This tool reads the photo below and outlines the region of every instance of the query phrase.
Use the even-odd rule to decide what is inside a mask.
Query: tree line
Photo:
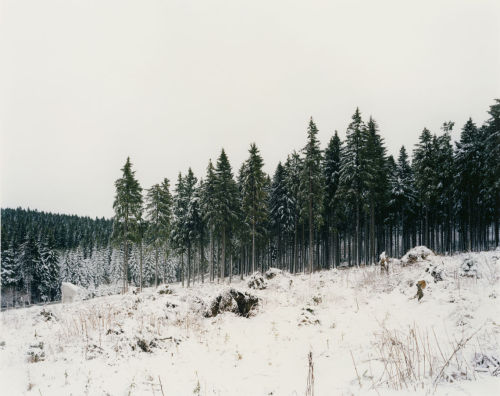
[[[122,175],[115,183],[114,218],[110,220],[54,214],[22,209],[1,209],[2,297],[8,292],[13,302],[20,296],[32,302],[57,299],[61,281],[67,281],[92,289],[120,282],[122,290],[127,290],[129,284],[139,287],[177,280],[188,287],[195,282],[232,280],[273,266],[293,272],[309,272],[346,265],[353,266],[376,263],[381,251],[397,258],[413,246],[423,244],[440,253],[489,249],[499,246],[500,193],[500,100],[496,100],[488,111],[490,118],[479,127],[470,118],[461,129],[460,139],[452,144],[453,122],[445,122],[437,135],[424,128],[411,152],[402,146],[396,158],[388,154],[376,121],[371,117],[365,120],[358,109],[354,112],[344,140],[335,132],[324,149],[319,146],[317,126],[312,119],[308,122],[306,144],[299,152],[294,151],[278,164],[272,175],[265,174],[263,159],[256,145],[250,145],[247,159],[235,173],[223,148],[215,162],[209,160],[204,177],[196,177],[191,169],[178,175],[173,187],[167,178],[143,191],[128,158],[122,169]]]
[[[455,123],[445,121],[438,136],[424,128],[410,158],[405,146],[401,147],[397,159],[388,154],[375,119],[364,120],[358,108],[353,115],[343,143],[335,131],[325,150],[321,149],[317,136],[318,129],[312,118],[309,122],[306,143],[302,151],[289,154],[284,162],[279,163],[272,177],[263,171],[264,162],[256,145],[250,144],[248,157],[235,174],[223,148],[215,164],[210,160],[203,178],[198,179],[189,168],[185,175],[179,173],[172,195],[168,178],[151,187],[145,194],[136,178],[129,157],[122,169],[123,175],[115,184],[113,240],[121,245],[123,252],[123,290],[128,288],[128,259],[131,246],[151,246],[155,252],[155,269],[159,268],[158,251],[175,258],[175,278],[188,286],[196,281],[231,279],[273,266],[293,272],[312,271],[344,265],[376,264],[378,255],[383,251],[398,257],[412,246],[423,244],[440,253],[488,249],[499,245],[500,193],[500,100],[489,108],[490,118],[480,128],[470,118],[462,128],[460,140],[452,144],[450,135]]]
[[[72,281],[87,286],[91,283],[86,281],[89,277],[81,274],[90,272],[85,265],[85,260],[95,259],[97,251],[105,250],[110,243],[113,221],[109,219],[94,219],[72,215],[55,214],[20,208],[14,209],[1,209],[1,278],[2,302],[15,303],[17,299],[22,298],[25,303],[54,300],[59,298],[61,281]]]

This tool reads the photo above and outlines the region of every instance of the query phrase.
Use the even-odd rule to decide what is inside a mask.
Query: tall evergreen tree
[[[185,184],[181,173],[179,173],[175,189],[173,212],[173,224],[171,236],[172,245],[175,247],[178,255],[180,255],[181,263],[180,268],[178,268],[178,278],[184,287],[185,276],[184,257],[186,242],[186,238],[185,223],[187,218],[188,202],[186,201]]]
[[[252,240],[252,272],[255,272],[255,251],[256,235],[266,218],[267,212],[267,193],[265,189],[266,181],[266,176],[263,171],[263,160],[255,144],[256,143],[252,143],[249,150],[249,158],[246,160],[245,165],[242,169],[242,203],[245,219],[250,228],[250,232]]]
[[[419,142],[414,149],[412,166],[414,171],[415,179],[415,185],[424,223],[420,226],[421,230],[421,243],[430,245],[430,238],[429,227],[430,217],[435,206],[435,190],[436,186],[434,182],[435,180],[435,155],[432,135],[428,129],[424,128],[419,138]]]
[[[325,209],[325,214],[327,225],[327,231],[333,234],[334,253],[331,258],[333,263],[334,256],[338,259],[338,222],[337,220],[339,208],[339,202],[338,191],[340,175],[340,164],[341,142],[336,130],[334,136],[332,136],[324,153],[323,168],[325,183],[325,199],[324,203]]]
[[[307,134],[307,143],[303,150],[304,155],[300,185],[300,189],[304,205],[302,209],[304,217],[307,218],[309,225],[309,256],[308,258],[309,272],[313,273],[314,251],[314,242],[313,235],[314,231],[318,229],[322,222],[323,198],[323,181],[321,163],[322,155],[317,136],[318,130],[312,118],[309,123]]]
[[[171,228],[172,208],[173,203],[170,188],[169,181],[166,177],[161,185],[156,183],[148,190],[146,198],[146,213],[149,224],[148,233],[155,252],[155,267],[154,274],[156,288],[158,286],[159,272],[159,258],[161,249],[166,246],[169,236]]]
[[[395,216],[395,220],[402,230],[402,243],[403,251],[407,251],[411,247],[410,236],[410,228],[414,218],[415,212],[415,204],[416,194],[414,184],[414,177],[412,169],[408,159],[408,155],[404,146],[402,146],[399,152],[396,175],[394,182],[391,187],[391,192],[392,202],[389,204],[394,208]]]
[[[454,156],[450,133],[454,125],[451,121],[443,124],[442,129],[444,133],[435,139],[436,164],[439,166],[439,172],[436,172],[436,176],[437,212],[436,237],[438,241],[436,249],[442,252],[451,252],[452,248],[452,240],[455,202],[454,197],[456,193],[454,182],[456,170],[455,169]]]
[[[115,212],[113,227],[113,235],[115,240],[120,242],[123,246],[124,253],[123,264],[123,292],[128,291],[128,265],[130,244],[135,240],[138,229],[139,221],[142,216],[142,190],[135,176],[135,171],[132,170],[132,166],[129,156],[122,170],[123,174],[115,183],[116,193],[113,208]]]
[[[359,265],[361,258],[361,241],[360,237],[361,229],[361,211],[365,202],[365,198],[366,187],[369,177],[364,155],[366,150],[367,132],[365,124],[362,120],[359,109],[357,108],[347,129],[345,144],[342,149],[340,173],[340,179],[339,192],[343,200],[354,213],[355,219],[355,243],[354,255],[356,264]]]
[[[291,155],[289,155],[285,164],[285,172],[286,176],[285,183],[288,198],[288,202],[290,209],[290,218],[287,222],[293,225],[291,231],[293,231],[294,237],[293,260],[293,274],[298,270],[298,238],[299,222],[301,218],[301,208],[303,204],[301,200],[300,186],[303,163],[298,153],[294,151]]]
[[[223,148],[218,159],[215,171],[215,192],[214,197],[215,221],[215,225],[218,229],[220,233],[221,243],[221,256],[220,275],[224,280],[226,260],[226,244],[228,236],[238,219],[238,189],[234,179],[229,161]]]
[[[217,220],[217,213],[215,204],[216,200],[216,174],[211,160],[210,159],[207,168],[207,172],[201,193],[201,204],[204,224],[205,223],[209,233],[209,252],[208,256],[209,260],[209,280],[214,281],[214,237],[215,227]]]
[[[287,233],[293,230],[294,224],[293,218],[291,200],[287,190],[286,179],[287,177],[285,167],[279,162],[273,177],[269,199],[269,210],[271,225],[271,231],[277,236],[277,251],[278,267],[282,268],[282,260],[283,240]]]
[[[366,144],[363,163],[366,168],[365,172],[366,178],[365,189],[366,187],[366,209],[369,219],[369,247],[368,262],[375,263],[377,259],[377,255],[375,249],[376,234],[375,227],[375,218],[377,213],[382,213],[387,202],[389,187],[386,176],[387,172],[386,155],[386,150],[384,146],[383,140],[379,133],[377,124],[371,116],[367,125]]]
[[[200,209],[200,204],[196,189],[197,179],[194,175],[190,167],[184,181],[184,199],[186,203],[186,217],[184,223],[184,231],[185,235],[184,239],[187,247],[187,286],[190,287],[190,278],[195,276],[194,266],[192,262],[193,256],[193,250],[195,243],[199,236],[201,230],[202,224]]]
[[[491,105],[488,113],[490,117],[487,121],[482,131],[481,147],[484,154],[484,161],[482,190],[485,196],[484,204],[488,209],[488,220],[494,224],[494,232],[495,246],[500,246],[500,151],[500,99],[495,99],[495,103]]]

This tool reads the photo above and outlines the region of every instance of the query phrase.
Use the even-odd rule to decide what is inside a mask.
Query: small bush
[[[158,290],[158,294],[162,295],[166,295],[173,294],[172,288],[171,290],[168,285],[165,285],[164,287]]]
[[[267,288],[267,283],[264,279],[259,273],[254,273],[250,278],[247,285],[250,288],[258,290],[262,290]]]
[[[40,342],[36,344],[31,344],[29,348],[27,353],[28,357],[28,362],[33,363],[39,362],[45,360],[44,343]]]
[[[214,317],[224,312],[232,312],[240,316],[247,317],[251,316],[255,309],[258,305],[259,301],[258,297],[256,297],[248,293],[243,293],[233,289],[231,289],[226,292],[219,295],[212,301],[209,308],[204,315],[206,317]]]

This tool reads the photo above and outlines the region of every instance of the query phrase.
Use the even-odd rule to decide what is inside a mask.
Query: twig
[[[358,381],[360,388],[362,387],[361,380],[360,382],[360,377],[358,372],[356,364],[351,350],[350,351],[350,352],[354,366]]]
[[[161,379],[159,375],[158,377],[160,385],[160,389],[163,396],[164,396],[164,395]]]
[[[435,380],[435,386],[434,390],[436,390],[438,383],[438,382],[442,375],[445,369],[456,354],[460,349],[463,349],[468,342],[481,330],[482,326],[481,327],[465,339],[462,339],[457,345],[454,349],[454,350],[445,363],[441,369]]]
[[[314,396],[314,367],[313,363],[312,352],[310,351],[308,355],[309,369],[307,381],[306,394],[308,396]]]

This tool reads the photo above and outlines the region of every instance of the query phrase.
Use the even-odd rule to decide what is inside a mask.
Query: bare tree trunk
[[[240,277],[242,281],[244,278],[244,270],[245,264],[244,266],[245,261],[244,248],[243,244],[241,244],[241,248],[240,265]]]
[[[189,289],[190,285],[191,269],[191,243],[189,240],[188,245],[188,253],[187,262],[187,286]]]
[[[158,284],[158,268],[159,252],[159,248],[157,244],[155,246],[155,288],[157,288]]]
[[[373,201],[370,208],[370,247],[369,262],[370,260],[372,265],[376,262],[375,243],[375,214]]]
[[[181,252],[181,272],[180,276],[181,276],[182,287],[184,287],[184,267],[183,252]]]
[[[295,221],[294,236],[294,250],[293,267],[293,271],[294,275],[297,271],[298,255],[298,238],[297,221]]]
[[[213,252],[213,233],[212,229],[210,229],[209,256],[209,262],[210,272],[209,279],[210,277],[210,282],[213,282],[214,280]]]
[[[312,275],[313,269],[313,256],[314,252],[313,241],[313,229],[312,208],[311,187],[311,183],[309,183],[309,191],[310,195],[309,200],[309,273],[311,273]]]
[[[233,256],[231,252],[230,256],[230,260],[229,277],[229,283],[233,282],[232,281],[233,265]]]
[[[354,256],[356,261],[356,266],[359,267],[360,261],[360,251],[359,247],[360,241],[360,214],[359,205],[360,204],[356,203],[356,227],[355,234],[356,232],[355,239],[355,252]]]
[[[252,273],[256,272],[255,271],[255,223],[256,222],[252,221]]]
[[[123,293],[126,293],[128,290],[127,285],[128,287],[128,270],[127,272],[128,266],[128,244],[125,236],[124,245],[124,256],[123,275]]]
[[[142,239],[141,237],[140,244],[140,274],[139,278],[140,278],[139,282],[140,284],[139,288],[140,292],[142,292],[143,278],[143,246]]]
[[[224,281],[225,259],[226,242],[225,227],[223,227],[222,234],[222,254],[220,270],[222,281],[223,282]]]
[[[204,283],[205,261],[204,255],[203,238],[203,233],[200,237],[200,247],[199,245],[200,251],[200,264],[201,278],[201,282]]]

